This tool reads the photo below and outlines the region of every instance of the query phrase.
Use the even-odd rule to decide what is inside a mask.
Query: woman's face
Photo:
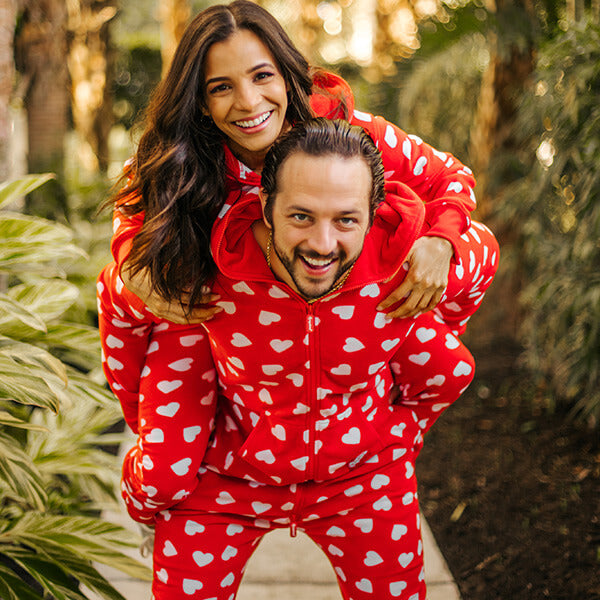
[[[235,155],[252,169],[260,170],[267,151],[287,125],[285,117],[288,104],[286,84],[269,49],[253,32],[241,29],[224,41],[213,44],[206,55],[205,68],[205,92],[207,111],[216,125],[228,139],[228,144]]]

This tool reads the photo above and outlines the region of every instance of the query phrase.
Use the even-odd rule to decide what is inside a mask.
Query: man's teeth
[[[310,265],[316,267],[322,267],[327,265],[331,263],[333,261],[330,259],[323,259],[311,258],[304,256],[304,260]]]
[[[236,125],[245,128],[255,127],[259,125],[263,122],[270,116],[271,112],[267,112],[253,120],[240,121],[236,121]]]

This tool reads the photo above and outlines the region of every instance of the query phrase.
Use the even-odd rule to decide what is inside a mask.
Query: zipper
[[[316,455],[314,451],[316,438],[316,428],[317,394],[316,378],[314,366],[316,364],[317,357],[315,335],[315,320],[314,307],[310,304],[306,304],[305,332],[307,337],[307,351],[309,366],[306,373],[307,379],[307,404],[309,407],[306,417],[306,427],[308,432],[307,449],[307,454],[309,458],[307,473],[307,479],[314,479],[316,468]]]

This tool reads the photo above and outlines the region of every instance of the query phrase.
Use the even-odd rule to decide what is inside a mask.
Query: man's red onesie
[[[106,370],[115,385],[128,386],[127,364],[145,365],[139,388],[139,439],[124,463],[123,494],[131,515],[140,520],[154,519],[156,527],[153,594],[157,600],[187,597],[228,599],[234,596],[246,562],[261,536],[273,527],[300,528],[316,541],[331,560],[345,598],[425,598],[414,460],[422,443],[422,435],[473,379],[473,357],[433,312],[408,320],[388,320],[374,307],[402,282],[404,258],[423,227],[424,204],[407,189],[394,187],[403,197],[391,195],[379,208],[361,254],[342,290],[311,304],[275,278],[253,236],[250,225],[262,216],[259,203],[251,194],[226,209],[214,229],[212,246],[219,273],[212,287],[225,310],[201,327],[191,328],[158,322],[150,333],[139,323],[147,321],[143,304],[120,284],[113,264],[100,277],[99,292]],[[401,386],[401,397],[390,405],[390,390],[395,382]],[[218,387],[206,353],[211,351],[218,376]],[[219,396],[216,418],[213,424],[216,392]]]

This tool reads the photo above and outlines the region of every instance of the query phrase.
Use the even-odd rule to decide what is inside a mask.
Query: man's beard
[[[305,298],[309,300],[313,300],[321,297],[327,294],[334,288],[336,284],[352,267],[358,258],[360,251],[353,260],[348,260],[345,252],[334,253],[324,256],[314,252],[299,252],[295,247],[293,257],[290,261],[287,255],[280,251],[275,243],[273,243],[273,249],[294,283],[300,294]],[[329,260],[338,259],[337,270],[330,284],[327,288],[318,290],[310,289],[303,283],[299,279],[294,273],[294,265],[299,264],[303,256],[314,259]],[[316,282],[314,286],[319,285]]]

